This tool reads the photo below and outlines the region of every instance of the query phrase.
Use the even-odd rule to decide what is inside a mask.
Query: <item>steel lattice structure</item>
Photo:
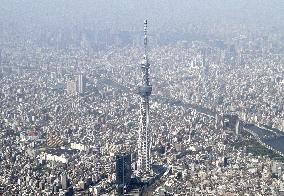
[[[139,94],[141,97],[141,101],[140,110],[141,114],[140,121],[140,126],[138,142],[138,170],[140,174],[141,175],[145,174],[149,174],[151,171],[151,157],[150,153],[151,147],[151,138],[149,128],[149,98],[151,94],[152,90],[152,86],[150,83],[150,78],[149,80],[150,75],[149,73],[150,65],[148,60],[147,49],[147,44],[148,40],[147,35],[147,20],[145,20],[144,23],[144,51],[143,60],[141,64],[142,76],[141,86],[139,88]]]

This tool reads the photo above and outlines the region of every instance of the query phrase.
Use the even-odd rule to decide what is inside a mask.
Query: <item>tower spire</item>
[[[147,20],[144,20],[144,56],[146,59],[147,60],[148,60],[147,51],[148,38],[147,35]]]
[[[141,64],[142,75],[142,79],[141,84],[139,88],[139,94],[141,98],[140,111],[141,111],[140,122],[140,126],[138,142],[138,170],[140,175],[142,176],[150,174],[151,170],[151,157],[150,153],[151,145],[151,136],[149,128],[149,98],[151,94],[152,90],[152,86],[150,83],[150,75],[149,73],[150,65],[148,60],[147,49],[148,40],[147,35],[147,20],[145,20],[144,23],[144,51],[143,60]]]

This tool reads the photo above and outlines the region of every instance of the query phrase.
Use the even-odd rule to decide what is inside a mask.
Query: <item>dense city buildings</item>
[[[108,9],[113,10],[110,6],[102,10],[104,17],[92,17],[98,23],[92,22],[87,14],[80,23],[80,17],[66,17],[72,14],[68,7],[52,5],[53,15],[58,14],[62,17],[58,21],[44,11],[51,8],[45,5],[40,12],[42,23],[38,24],[33,16],[9,23],[8,3],[2,2],[4,6],[0,13],[0,18],[4,12],[8,16],[0,21],[0,195],[148,195],[160,196],[173,195],[284,195],[284,71],[284,36],[281,24],[282,17],[267,17],[267,21],[257,23],[251,18],[240,17],[240,22],[229,22],[236,17],[220,18],[216,13],[206,21],[200,21],[201,17],[193,16],[190,21],[184,20],[189,9],[185,6],[172,13],[180,14],[178,20],[172,21],[170,17],[177,17],[169,11],[177,5],[171,4],[161,16],[166,20],[158,21],[153,17],[142,26],[144,15],[138,20],[134,13],[115,11],[119,17],[108,17]],[[252,10],[249,2],[246,6],[249,13],[258,10],[260,5],[255,5]],[[127,23],[121,20],[121,16],[134,14]],[[208,16],[213,10],[200,1]],[[156,13],[163,13],[164,7],[158,7]],[[107,23],[99,24],[103,21],[112,21],[111,29]],[[89,11],[85,8],[87,13],[93,12],[94,8],[90,6]],[[240,5],[236,4],[229,10],[233,10]],[[263,14],[270,16],[270,5],[268,12]],[[270,25],[271,20],[279,21]],[[126,25],[121,28],[117,23]],[[117,7],[117,2],[112,5]]]

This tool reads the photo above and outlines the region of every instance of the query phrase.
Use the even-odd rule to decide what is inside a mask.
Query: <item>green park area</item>
[[[246,146],[247,148],[247,153],[251,153],[255,156],[267,156],[272,159],[274,160],[278,160],[284,162],[284,157],[281,156],[269,149],[263,146],[254,139],[247,139],[245,140],[239,141],[234,143],[233,146],[236,148],[240,148]]]

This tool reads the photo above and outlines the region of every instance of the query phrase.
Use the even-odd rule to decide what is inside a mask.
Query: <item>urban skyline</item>
[[[6,196],[15,195],[130,195],[134,196],[217,195],[284,195],[284,41],[284,4],[278,1],[210,0],[200,1],[196,0],[175,2],[170,0],[155,2],[147,0],[139,2],[129,0],[121,1],[109,0],[61,1],[3,0],[0,10],[0,195]]]

